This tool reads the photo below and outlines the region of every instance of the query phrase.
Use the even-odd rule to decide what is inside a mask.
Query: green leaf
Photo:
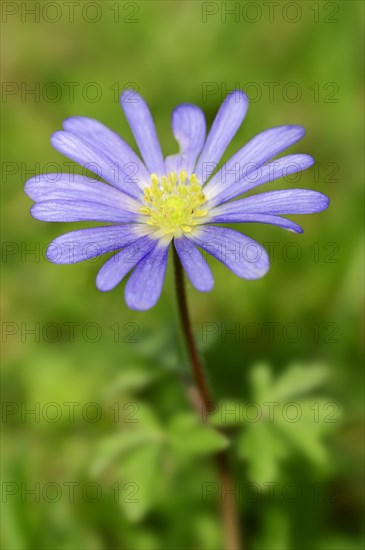
[[[269,396],[271,401],[285,402],[297,396],[301,396],[320,387],[328,378],[329,374],[329,370],[324,365],[312,365],[308,366],[299,364],[293,364],[286,370],[278,380],[274,383],[269,392]]]
[[[148,386],[156,377],[156,373],[149,369],[144,369],[140,367],[135,366],[130,368],[122,370],[113,384],[113,393],[120,392],[136,392],[141,390]]]
[[[95,453],[95,457],[92,467],[93,474],[96,475],[106,468],[112,462],[120,459],[137,448],[148,443],[162,443],[165,437],[163,430],[150,407],[142,403],[138,403],[138,413],[136,417],[138,422],[130,424],[129,427],[101,440]]]
[[[253,366],[250,376],[251,386],[252,386],[254,399],[256,399],[259,403],[265,401],[270,392],[272,385],[272,374],[269,365],[262,363]]]
[[[263,516],[263,525],[260,533],[258,537],[254,542],[253,546],[253,550],[288,550],[291,548],[290,539],[290,522],[286,510],[270,507]]]
[[[195,456],[213,454],[226,448],[229,444],[228,439],[222,434],[212,427],[207,424],[201,424],[196,416],[191,413],[183,413],[174,417],[169,427],[169,440],[173,449],[178,455],[187,456]]]
[[[264,422],[260,422],[247,426],[246,430],[242,431],[237,441],[237,448],[238,456],[248,462],[248,476],[251,481],[261,484],[272,482],[278,479],[280,472],[280,466],[283,459],[287,458],[288,454],[288,447],[272,425]]]
[[[100,444],[96,452],[96,457],[92,465],[92,474],[97,475],[102,471],[109,466],[111,462],[122,459],[125,455],[132,452],[137,448],[148,443],[161,442],[163,439],[161,432],[152,432],[148,430],[143,430],[137,429],[135,430],[124,430],[103,439]]]
[[[224,399],[226,400],[219,402],[215,411],[208,415],[207,422],[213,426],[222,428],[233,427],[235,426],[238,427],[244,423],[245,423],[244,416],[242,412],[244,408],[244,403],[237,400]]]
[[[135,449],[121,460],[119,471],[122,482],[120,488],[120,497],[119,501],[129,520],[137,522],[144,518],[147,513],[158,498],[161,485],[161,445],[158,443],[148,443]]]
[[[332,410],[328,411],[328,404],[332,402],[328,399],[323,398],[319,399],[313,399],[301,400],[293,404],[298,417],[297,421],[293,422],[294,414],[289,421],[288,416],[282,409],[282,414],[278,414],[278,419],[277,426],[295,448],[312,461],[324,466],[328,460],[328,450],[324,439],[325,435],[337,424],[331,420],[339,422],[340,418],[339,411],[335,410],[336,416],[334,416]]]
[[[312,399],[301,397],[322,385],[328,377],[328,369],[321,365],[313,365],[307,366],[293,363],[277,380],[272,381],[270,368],[266,365],[260,364],[254,367],[251,376],[252,391],[254,403],[264,412],[270,407],[270,413],[262,415],[257,422],[246,422],[245,428],[238,438],[238,448],[239,456],[248,462],[250,478],[258,482],[271,481],[277,479],[280,475],[281,463],[294,450],[313,462],[324,466],[328,460],[328,452],[325,436],[340,418],[338,406],[329,399],[314,397]]]

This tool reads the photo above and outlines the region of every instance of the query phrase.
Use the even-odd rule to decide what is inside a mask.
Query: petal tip
[[[114,289],[116,285],[108,285],[106,280],[104,279],[98,274],[96,278],[96,288],[101,292],[108,292]]]
[[[38,220],[43,221],[41,217],[40,218],[39,207],[39,203],[34,203],[30,209],[30,214],[34,219]]]
[[[325,210],[329,207],[330,203],[330,198],[327,196],[321,193],[321,198],[323,206],[323,210]]]
[[[298,133],[300,137],[298,138],[301,139],[306,135],[306,130],[303,126],[299,125],[291,125],[293,129],[295,129]]]
[[[49,262],[57,264],[60,264],[65,263],[61,261],[62,255],[60,258],[60,255],[56,253],[53,242],[52,244],[49,245],[46,252],[46,258]]]
[[[50,138],[50,142],[53,147],[57,149],[57,148],[63,141],[63,139],[66,133],[66,131],[62,130],[58,130],[52,134]]]
[[[88,117],[78,116],[70,116],[63,120],[62,125],[62,126],[64,130],[65,131],[73,133],[75,124],[84,122],[87,118]]]
[[[133,89],[127,89],[122,92],[120,96],[120,103],[123,108],[127,104],[133,104],[138,103],[143,100],[143,99],[137,91]]]
[[[133,297],[125,293],[125,301],[128,307],[133,310],[136,311],[147,311],[153,308],[156,304],[158,300],[157,300],[153,303],[150,302],[146,303],[142,301],[139,301],[137,297],[133,296]]]
[[[306,168],[308,168],[312,166],[316,163],[316,161],[312,155],[307,154],[305,155],[304,155],[306,162]]]
[[[236,102],[244,100],[242,101],[249,102],[248,97],[245,92],[244,93],[241,89],[237,88],[237,89],[231,91],[227,96],[227,98],[231,98],[231,99],[235,98]]]
[[[34,183],[37,177],[38,176],[34,176],[26,181],[23,188],[24,192],[27,196],[33,200],[36,200],[32,197],[34,196],[33,189]]]
[[[212,280],[210,284],[205,284],[207,285],[201,286],[199,289],[196,285],[196,288],[199,292],[204,293],[208,293],[212,291],[214,287],[214,280]]]
[[[242,112],[241,111],[241,116],[245,116],[246,113],[248,108],[249,102],[249,100],[247,96],[242,90],[238,89],[231,91],[226,97],[223,103],[225,103],[236,104],[237,108],[240,108]]]

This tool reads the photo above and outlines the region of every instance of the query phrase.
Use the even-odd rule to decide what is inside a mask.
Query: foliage
[[[363,6],[359,1],[279,3],[271,21],[265,3],[240,2],[240,20],[230,15],[223,21],[220,2],[206,3],[219,8],[217,14],[202,20],[202,2],[137,2],[139,23],[124,22],[131,8],[122,3],[102,1],[102,18],[92,23],[92,5],[83,17],[81,3],[76,3],[74,21],[68,21],[66,2],[59,2],[62,18],[54,22],[21,13],[33,3],[3,3],[18,12],[4,17],[3,109],[2,128],[5,138],[2,145],[3,327],[4,358],[3,379],[3,488],[15,494],[3,494],[3,549],[108,550],[115,547],[142,550],[222,548],[218,491],[209,498],[202,499],[203,484],[218,484],[213,455],[228,444],[236,475],[247,550],[328,550],[358,550],[360,538],[363,390],[362,359],[362,303],[363,247],[362,230],[363,144],[361,116],[363,112],[362,71],[357,65],[361,58]],[[70,170],[67,160],[51,148],[48,138],[68,115],[85,115],[101,121],[134,143],[118,104],[118,92],[131,83],[145,96],[152,108],[165,154],[177,151],[170,131],[170,111],[181,101],[201,105],[210,124],[225,93],[239,84],[252,99],[247,117],[227,152],[228,157],[260,130],[282,124],[304,124],[307,137],[291,151],[312,154],[318,163],[293,184],[329,194],[332,203],[326,213],[301,219],[304,235],[293,235],[277,228],[247,224],[239,229],[263,243],[273,256],[270,273],[260,282],[242,281],[209,257],[216,278],[213,293],[200,294],[189,286],[188,292],[195,329],[218,410],[238,406],[253,416],[255,409],[246,405],[256,401],[267,415],[266,401],[276,401],[275,420],[220,422],[220,414],[210,414],[206,422],[196,421],[183,387],[191,378],[178,333],[171,264],[159,306],[143,314],[127,310],[123,301],[123,286],[110,293],[99,293],[95,287],[95,276],[104,258],[66,267],[48,264],[43,254],[49,241],[69,228],[65,225],[36,222],[29,217],[30,200],[23,193],[24,180],[41,171]],[[304,416],[296,423],[282,421],[283,414],[294,415],[294,408],[284,409],[291,402],[299,403]],[[301,15],[296,23],[287,20],[293,4],[300,6]],[[286,484],[295,484],[303,493],[293,503]],[[127,483],[139,484],[139,502],[127,502],[135,488]],[[337,424],[323,421],[335,411],[324,406],[335,403]],[[272,498],[264,482],[278,483]],[[283,189],[294,186],[288,177],[278,182]],[[40,9],[47,4],[50,19],[53,3],[34,3]],[[256,498],[245,488],[260,485]],[[22,494],[23,489],[39,491],[38,502],[33,494]],[[289,100],[293,90],[300,90],[297,101]],[[69,496],[70,483],[76,483],[74,497]],[[61,489],[60,498],[50,502],[57,488]],[[297,339],[292,337],[293,324],[299,327]],[[91,501],[97,487],[101,498]],[[260,5],[256,22],[252,10]]]

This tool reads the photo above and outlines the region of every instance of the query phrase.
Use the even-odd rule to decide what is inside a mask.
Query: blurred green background
[[[222,548],[219,508],[220,488],[212,457],[200,443],[215,445],[209,429],[193,423],[183,384],[190,374],[179,331],[171,263],[160,301],[152,311],[141,313],[128,310],[123,300],[123,285],[106,295],[97,291],[94,278],[104,258],[69,266],[54,266],[44,259],[45,246],[58,235],[82,225],[46,224],[29,217],[30,200],[23,194],[23,182],[40,171],[69,171],[68,161],[50,147],[49,137],[69,115],[83,115],[98,119],[134,143],[118,103],[118,93],[129,86],[139,91],[151,106],[165,155],[177,150],[170,129],[170,111],[182,101],[201,105],[210,124],[226,92],[238,86],[246,90],[251,100],[249,111],[225,158],[260,131],[279,124],[303,124],[308,134],[292,151],[313,154],[318,164],[293,182],[288,177],[266,188],[306,187],[322,191],[332,199],[328,212],[296,219],[306,231],[298,236],[275,227],[250,224],[240,228],[274,252],[271,270],[264,279],[253,282],[240,280],[216,261],[212,261],[216,286],[211,294],[200,294],[189,286],[188,293],[197,338],[216,399],[229,403],[216,414],[234,438],[231,451],[246,548],[259,550],[314,549],[348,550],[361,548],[363,378],[361,366],[363,249],[362,228],[363,139],[362,40],[363,3],[359,2],[77,2],[2,2],[2,131],[3,345],[3,549],[117,549]],[[267,418],[267,402],[278,402],[273,419]],[[297,423],[291,421],[298,409],[303,415]],[[257,406],[264,415],[253,422]],[[236,415],[220,414],[233,409]]]

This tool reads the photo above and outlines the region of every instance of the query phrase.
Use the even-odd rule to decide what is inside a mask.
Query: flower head
[[[329,199],[319,192],[302,189],[280,190],[239,198],[254,188],[282,177],[309,168],[315,161],[307,154],[291,154],[275,160],[271,160],[305,135],[303,127],[292,125],[275,127],[260,133],[239,150],[222,166],[218,167],[223,154],[244,119],[248,104],[246,95],[239,90],[229,93],[220,109],[206,138],[205,116],[199,107],[189,104],[180,105],[172,112],[172,131],[179,145],[179,153],[164,159],[150,111],[141,96],[125,92],[121,97],[121,104],[133,133],[141,155],[142,161],[121,137],[97,121],[84,117],[71,117],[64,122],[64,130],[54,133],[50,142],[60,152],[98,175],[104,182],[81,175],[53,174],[36,176],[26,182],[25,191],[35,202],[31,210],[32,216],[39,220],[61,222],[92,221],[109,223],[103,226],[73,231],[56,238],[48,247],[47,256],[50,261],[61,264],[78,262],[113,251],[119,251],[105,262],[97,276],[97,287],[102,291],[111,290],[133,269],[125,288],[126,303],[133,309],[145,310],[155,305],[161,293],[166,268],[169,247],[172,242],[191,283],[203,293],[213,288],[212,273],[199,248],[216,257],[238,276],[247,279],[256,279],[266,274],[269,268],[269,259],[264,247],[238,231],[217,225],[246,222],[273,224],[298,233],[302,232],[301,227],[280,215],[320,212],[328,207]]]

